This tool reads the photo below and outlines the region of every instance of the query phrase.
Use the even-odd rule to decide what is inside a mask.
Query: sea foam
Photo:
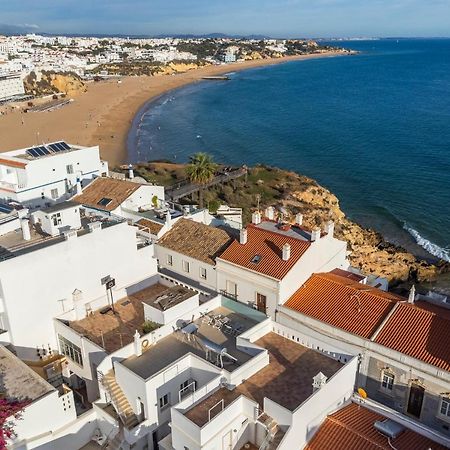
[[[423,248],[429,253],[443,260],[450,262],[450,250],[443,248],[421,236],[419,232],[405,223],[403,226],[404,229],[411,234],[419,246]]]

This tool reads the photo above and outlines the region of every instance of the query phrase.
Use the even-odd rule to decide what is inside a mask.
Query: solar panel
[[[37,152],[35,148],[31,148],[26,151],[27,154],[34,158],[36,158],[40,156],[38,152]]]
[[[61,142],[59,143],[63,146],[64,150],[70,150],[70,146],[65,142]]]
[[[59,152],[60,150],[58,146],[57,147],[57,143],[52,143],[54,144],[50,144],[48,147],[51,151],[55,152]]]
[[[0,212],[8,214],[13,211],[14,208],[8,205],[4,204],[0,204]]]
[[[43,146],[34,148],[35,152],[40,156],[44,156],[46,154],[45,151],[46,150],[45,147],[41,147]]]

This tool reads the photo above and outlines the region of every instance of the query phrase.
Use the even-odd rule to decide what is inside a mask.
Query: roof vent
[[[283,246],[282,251],[282,259],[285,261],[289,260],[291,256],[291,246],[289,243],[285,243]]]
[[[405,429],[405,427],[398,423],[390,419],[386,419],[382,421],[376,421],[374,424],[375,429],[384,435],[389,438],[394,439],[400,435]]]

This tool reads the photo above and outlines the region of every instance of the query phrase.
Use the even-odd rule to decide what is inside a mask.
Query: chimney
[[[267,219],[273,221],[275,218],[275,208],[271,206],[268,206],[265,211],[265,215]]]
[[[326,383],[328,378],[321,372],[320,372],[314,377],[313,378],[313,382],[312,384],[313,388],[313,392],[315,392],[323,387]]]
[[[88,226],[89,232],[93,233],[98,231],[101,230],[102,226],[102,224],[100,221],[96,221],[88,224]]]
[[[321,235],[321,231],[320,228],[315,228],[311,233],[311,242],[314,242],[319,240]]]
[[[252,215],[252,223],[255,225],[257,225],[261,223],[261,213],[258,211],[254,211]]]
[[[412,285],[412,286],[409,293],[408,299],[408,303],[413,304],[415,303],[415,285]]]
[[[291,246],[289,243],[285,243],[283,246],[282,251],[282,259],[285,261],[289,260],[291,255]]]
[[[172,225],[171,216],[170,212],[171,211],[167,210],[165,222],[166,225],[168,230],[170,230]]]
[[[27,218],[23,218],[20,220],[23,238],[23,239],[27,241],[31,240],[31,234],[30,229],[29,222]]]
[[[129,164],[128,169],[128,176],[131,181],[134,177],[134,174],[133,165],[131,164]]]
[[[246,229],[241,229],[240,232],[240,244],[245,245],[247,243],[248,237],[248,233]]]
[[[303,221],[303,215],[301,213],[297,213],[295,217],[295,221],[296,225],[301,226]]]
[[[136,356],[141,356],[142,354],[142,346],[139,332],[136,329],[134,336],[134,352]]]
[[[327,233],[328,237],[333,237],[334,235],[334,222],[330,220],[330,221],[327,222],[325,226],[325,232]]]
[[[80,195],[82,193],[82,189],[81,182],[78,178],[77,180],[76,185],[76,195]]]

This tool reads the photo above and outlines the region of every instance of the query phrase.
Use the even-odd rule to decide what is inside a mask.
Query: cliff
[[[39,76],[35,72],[31,72],[24,80],[24,85],[26,93],[36,96],[49,95],[59,93],[63,93],[72,98],[87,90],[86,86],[79,76],[73,73],[58,73],[47,71],[43,71]]]
[[[312,179],[292,172],[266,166],[258,166],[249,169],[247,176],[224,185],[208,189],[204,194],[205,203],[209,205],[210,210],[214,211],[222,203],[243,208],[245,223],[250,221],[251,213],[258,205],[262,209],[268,206],[282,207],[287,211],[284,219],[293,222],[295,216],[299,211],[303,214],[305,226],[311,229],[318,226],[323,229],[326,222],[332,219],[335,223],[335,236],[348,242],[349,258],[352,265],[366,274],[375,274],[386,278],[393,284],[403,281],[429,281],[441,273],[450,271],[450,265],[442,261],[436,264],[431,264],[416,257],[402,248],[385,241],[382,235],[371,229],[365,228],[348,219],[340,207],[338,197]],[[184,166],[166,163],[147,163],[137,165],[135,172],[150,181],[166,185],[173,184],[185,178]]]

